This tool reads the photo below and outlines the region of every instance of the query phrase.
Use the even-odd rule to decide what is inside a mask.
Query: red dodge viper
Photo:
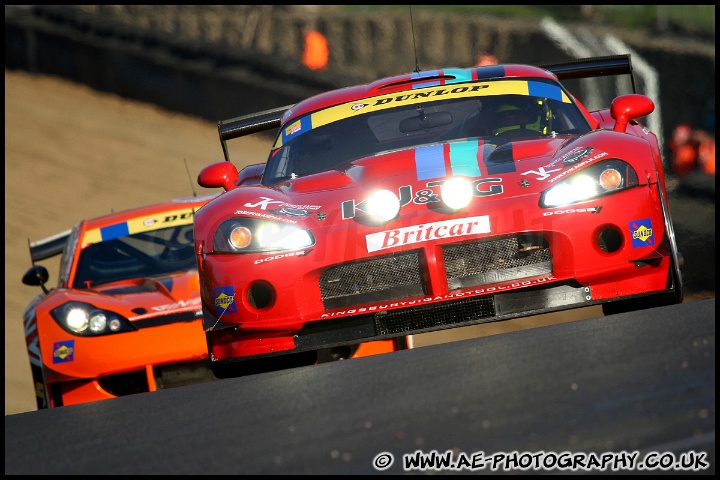
[[[375,340],[403,339],[414,334],[599,304],[607,314],[682,302],[681,266],[668,205],[662,161],[656,135],[640,122],[655,110],[651,98],[633,91],[614,97],[609,107],[591,111],[564,85],[576,79],[619,75],[632,80],[632,67],[629,54],[537,66],[512,64],[420,71],[319,94],[292,105],[218,122],[225,161],[207,166],[197,178],[201,186],[225,190],[196,213],[194,242],[199,272],[204,328],[213,372],[219,377],[239,375],[259,361],[313,363],[319,350]],[[278,129],[266,163],[238,170],[229,158],[227,140],[269,129]]]

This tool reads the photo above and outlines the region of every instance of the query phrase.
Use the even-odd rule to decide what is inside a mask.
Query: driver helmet
[[[542,134],[548,133],[548,124],[547,119],[551,113],[542,108],[542,100],[533,100],[524,109],[514,104],[501,104],[494,110],[492,135],[496,136],[505,132],[522,129],[532,130]]]

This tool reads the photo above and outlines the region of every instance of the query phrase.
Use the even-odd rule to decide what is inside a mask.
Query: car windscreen
[[[75,276],[73,280],[72,288],[89,288],[116,281],[165,275],[197,268],[193,245],[193,224],[178,226],[122,236],[90,245],[81,251]]]
[[[298,120],[282,130],[269,157],[262,184],[272,185],[285,180],[335,169],[342,169],[346,163],[361,158],[400,149],[441,142],[477,137],[485,143],[498,144],[517,139],[527,139],[568,134],[582,134],[590,131],[590,126],[575,104],[565,96],[561,98],[523,94],[471,96],[439,100],[431,96],[421,102],[401,103],[394,107],[373,110],[360,114],[356,113],[330,121],[320,122]],[[296,125],[291,135],[282,133],[293,129],[292,125]],[[320,115],[320,111],[307,116]],[[314,125],[310,129],[302,125]]]

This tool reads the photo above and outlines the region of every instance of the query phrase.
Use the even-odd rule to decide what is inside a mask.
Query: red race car
[[[516,64],[420,71],[319,94],[296,104],[223,121],[217,124],[226,161],[207,166],[198,177],[199,185],[226,190],[196,214],[194,243],[199,270],[204,326],[213,371],[218,377],[240,375],[260,361],[312,362],[317,350],[374,340],[403,339],[414,334],[600,304],[606,314],[682,302],[681,265],[668,206],[662,160],[656,136],[638,121],[655,110],[651,98],[631,92],[614,97],[609,108],[590,111],[563,85],[575,79],[621,75],[633,81],[630,55],[584,59],[541,67]],[[239,170],[229,160],[228,139],[279,127],[266,163]]]

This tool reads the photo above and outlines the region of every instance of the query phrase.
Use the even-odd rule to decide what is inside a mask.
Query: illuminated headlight
[[[385,223],[393,219],[398,215],[400,208],[400,202],[397,196],[392,192],[388,190],[378,190],[373,193],[357,207],[379,222]]]
[[[239,217],[226,220],[217,229],[214,236],[214,251],[221,253],[252,253],[274,251],[286,251],[303,249],[314,245],[315,241],[310,231],[295,226],[272,221],[252,218]]]
[[[51,316],[62,328],[70,333],[81,336],[97,336],[123,332],[136,331],[137,329],[124,317],[108,310],[99,309],[90,304],[82,302],[70,302],[51,310]]]
[[[593,199],[638,185],[638,179],[635,170],[626,162],[619,160],[608,160],[588,167],[570,176],[544,192],[541,197],[540,206],[549,208],[568,205]]]
[[[473,188],[471,182],[464,178],[460,177],[452,177],[443,183],[441,189],[441,199],[448,207],[454,210],[459,210],[464,208],[471,202],[473,195]]]

